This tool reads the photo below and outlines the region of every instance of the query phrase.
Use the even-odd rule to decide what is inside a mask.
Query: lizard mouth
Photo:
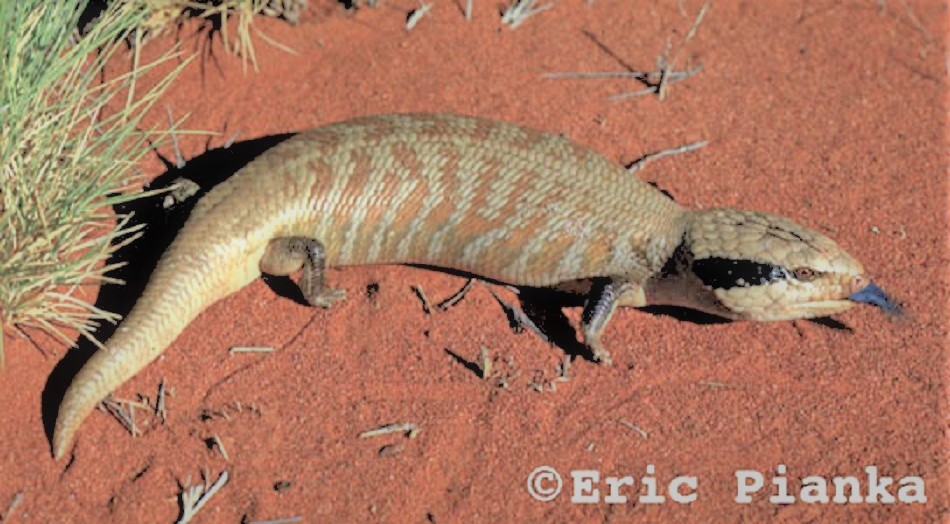
[[[804,318],[810,318],[825,317],[841,313],[853,307],[855,303],[848,299],[842,299],[836,300],[830,299],[826,300],[813,301],[796,304],[794,308],[786,315],[775,317],[774,320],[794,320]]]
[[[899,303],[892,298],[879,287],[872,282],[860,290],[848,297],[848,300],[859,303],[869,304],[880,308],[886,312],[893,315],[901,315],[903,310]]]

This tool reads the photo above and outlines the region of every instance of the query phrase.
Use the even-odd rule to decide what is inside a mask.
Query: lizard
[[[600,338],[618,306],[680,305],[735,320],[770,321],[820,317],[840,313],[861,302],[898,314],[901,307],[866,276],[862,265],[827,236],[780,217],[760,212],[726,209],[689,210],[598,153],[561,136],[487,119],[435,113],[380,115],[333,123],[297,134],[264,152],[202,197],[162,257],[137,302],[109,340],[83,365],[65,392],[54,427],[52,446],[55,459],[66,454],[80,425],[102,399],[163,353],[194,318],[210,305],[266,274],[285,276],[300,272],[299,287],[311,306],[328,307],[346,295],[326,282],[326,268],[370,264],[417,264],[468,273],[513,286],[551,288],[584,295],[579,331],[596,361],[611,362]]]

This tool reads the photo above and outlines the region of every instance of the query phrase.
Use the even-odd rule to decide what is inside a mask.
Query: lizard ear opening
[[[820,272],[814,270],[808,267],[799,267],[794,270],[793,273],[796,279],[803,282],[809,282],[813,280],[819,276]]]

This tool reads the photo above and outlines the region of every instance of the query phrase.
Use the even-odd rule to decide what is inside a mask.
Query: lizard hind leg
[[[345,291],[329,287],[326,283],[326,260],[324,247],[318,240],[304,237],[285,237],[271,240],[260,262],[261,271],[272,275],[285,276],[302,269],[302,275],[299,282],[299,286],[304,296],[310,305],[318,307],[327,308],[334,302],[345,298]]]

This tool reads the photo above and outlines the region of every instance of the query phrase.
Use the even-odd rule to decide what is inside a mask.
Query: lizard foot
[[[308,302],[311,306],[323,308],[329,308],[334,303],[340,301],[345,300],[346,296],[346,290],[327,287],[312,296],[307,297]]]

